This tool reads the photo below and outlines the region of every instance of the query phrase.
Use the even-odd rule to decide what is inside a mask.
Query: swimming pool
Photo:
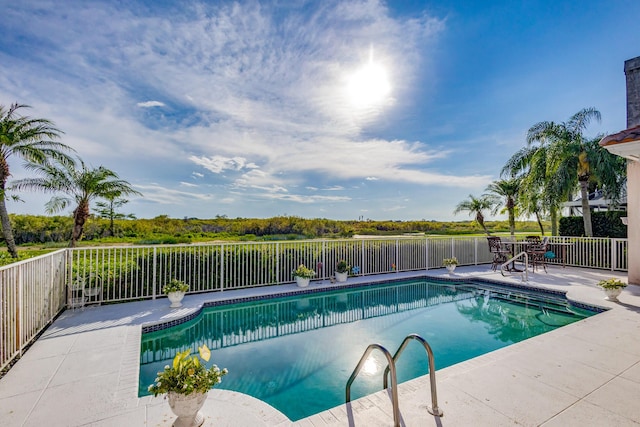
[[[144,395],[157,374],[178,352],[190,348],[195,352],[202,343],[212,349],[212,363],[230,370],[219,387],[249,394],[272,405],[294,421],[344,403],[345,383],[368,345],[379,342],[393,353],[408,334],[417,333],[428,341],[435,354],[436,369],[440,369],[585,318],[597,312],[569,303],[560,292],[535,292],[523,287],[511,287],[486,282],[421,279],[314,293],[298,296],[207,307],[195,318],[174,327],[144,333],[142,338],[139,394]],[[352,399],[380,390],[386,362],[380,353],[373,353],[351,388]],[[428,373],[424,348],[410,344],[397,365],[399,383]]]

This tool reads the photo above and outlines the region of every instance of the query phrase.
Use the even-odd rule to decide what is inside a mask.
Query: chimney
[[[627,103],[627,129],[629,129],[640,125],[640,56],[626,61],[624,69],[626,77]]]

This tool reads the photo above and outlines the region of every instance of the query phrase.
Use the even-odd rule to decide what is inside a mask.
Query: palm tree
[[[488,185],[486,189],[490,194],[503,198],[505,207],[508,213],[508,217],[511,237],[515,237],[515,209],[521,181],[519,178],[513,177],[515,178],[497,180]],[[497,214],[502,204],[497,202],[491,214]]]
[[[551,221],[551,235],[558,235],[558,220],[561,202],[569,199],[573,188],[564,180],[558,180],[550,167],[550,160],[549,147],[545,145],[527,145],[516,152],[507,162],[501,172],[501,176],[518,176],[522,179],[519,193],[521,203],[524,207],[523,213],[535,214],[543,235],[544,234],[540,218],[541,214],[548,214]]]
[[[2,233],[6,243],[8,251],[15,259],[18,255],[17,250],[8,213],[5,202],[7,198],[6,187],[7,181],[10,175],[9,160],[10,156],[17,156],[27,162],[36,163],[41,163],[51,159],[57,159],[63,161],[68,158],[64,151],[74,151],[63,143],[51,141],[59,137],[63,132],[53,126],[52,122],[45,119],[22,116],[17,113],[20,108],[29,108],[28,106],[14,103],[7,109],[0,104],[0,220],[2,227]]]
[[[463,211],[468,211],[470,215],[475,215],[475,220],[483,229],[488,236],[490,233],[486,227],[484,220],[484,216],[483,211],[493,209],[497,201],[495,197],[491,195],[483,194],[479,199],[470,194],[469,199],[461,202],[457,205],[453,213],[456,214]]]
[[[530,128],[527,135],[527,141],[529,145],[538,142],[542,145],[548,145],[549,154],[548,158],[550,169],[559,188],[573,187],[577,179],[580,191],[585,234],[588,238],[593,236],[591,218],[591,213],[588,200],[588,188],[591,177],[591,165],[583,132],[592,120],[600,121],[601,115],[599,111],[594,108],[585,108],[572,116],[568,122],[558,123],[545,121],[537,123]]]
[[[599,135],[585,143],[585,150],[591,171],[591,184],[596,185],[603,190],[604,196],[609,199],[615,204],[619,202],[620,198],[625,187],[627,176],[627,162],[625,158],[612,154],[607,150],[602,148],[599,143],[603,136]]]
[[[90,214],[90,202],[95,199],[110,197],[115,194],[124,195],[142,195],[138,191],[134,190],[128,182],[120,179],[116,173],[102,166],[92,169],[88,168],[82,160],[78,159],[80,168],[74,163],[65,162],[56,164],[51,163],[37,164],[27,164],[28,169],[33,170],[39,177],[23,179],[15,182],[14,187],[21,189],[34,189],[49,192],[63,192],[69,197],[55,196],[46,204],[46,209],[49,214],[61,211],[72,203],[76,204],[73,214],[74,218],[74,225],[70,246],[74,247],[82,235],[84,225]]]
[[[115,211],[129,202],[127,199],[120,198],[118,194],[112,194],[104,197],[105,201],[96,202],[97,211],[101,218],[109,219],[109,227],[108,231],[110,236],[115,236],[115,230],[114,221],[117,219],[136,219],[135,214],[126,214]]]

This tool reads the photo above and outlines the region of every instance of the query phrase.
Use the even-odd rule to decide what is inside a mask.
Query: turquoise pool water
[[[570,305],[563,295],[543,293],[479,282],[448,282],[422,279],[311,294],[295,297],[271,299],[205,308],[197,318],[171,328],[146,333],[142,336],[139,393],[145,395],[157,372],[170,362],[176,352],[190,348],[197,354],[197,347],[206,344],[212,351],[211,362],[230,370],[219,387],[245,393],[269,403],[294,421],[344,403],[346,382],[369,344],[380,343],[393,354],[407,334],[417,333],[428,341],[434,352],[437,370],[588,317],[597,312]],[[381,353],[375,351],[353,384],[351,394],[352,400],[382,389],[382,374],[387,364]],[[402,382],[428,373],[425,350],[414,340],[405,350],[397,365],[398,382]]]

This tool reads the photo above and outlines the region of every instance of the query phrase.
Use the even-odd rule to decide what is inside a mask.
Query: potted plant
[[[607,296],[606,299],[612,301],[618,301],[617,298],[625,287],[627,286],[627,284],[615,278],[605,280],[601,280],[597,285],[601,287],[604,291]]]
[[[184,282],[174,278],[168,283],[163,287],[163,291],[168,297],[171,303],[170,308],[176,308],[182,306],[181,302],[189,288],[189,286]]]
[[[298,286],[301,287],[308,287],[310,280],[314,277],[316,273],[312,270],[307,268],[304,264],[300,264],[297,269],[292,272],[293,277],[295,278]]]
[[[343,260],[341,260],[337,263],[336,268],[335,275],[337,282],[345,282],[347,279],[350,270],[350,266]]]
[[[443,259],[443,265],[445,266],[449,273],[453,273],[453,272],[458,264],[458,261],[456,257],[451,257],[453,258],[447,258]]]
[[[205,401],[209,390],[221,382],[221,378],[228,373],[226,368],[221,370],[215,365],[208,369],[200,361],[197,355],[190,356],[190,350],[185,350],[174,357],[172,366],[166,365],[163,371],[159,372],[155,381],[148,389],[155,396],[162,394],[167,394],[170,408],[177,418],[173,424],[174,427],[183,427],[202,426],[205,417],[199,412]],[[210,351],[205,344],[199,350],[200,357],[206,362],[210,359]]]

